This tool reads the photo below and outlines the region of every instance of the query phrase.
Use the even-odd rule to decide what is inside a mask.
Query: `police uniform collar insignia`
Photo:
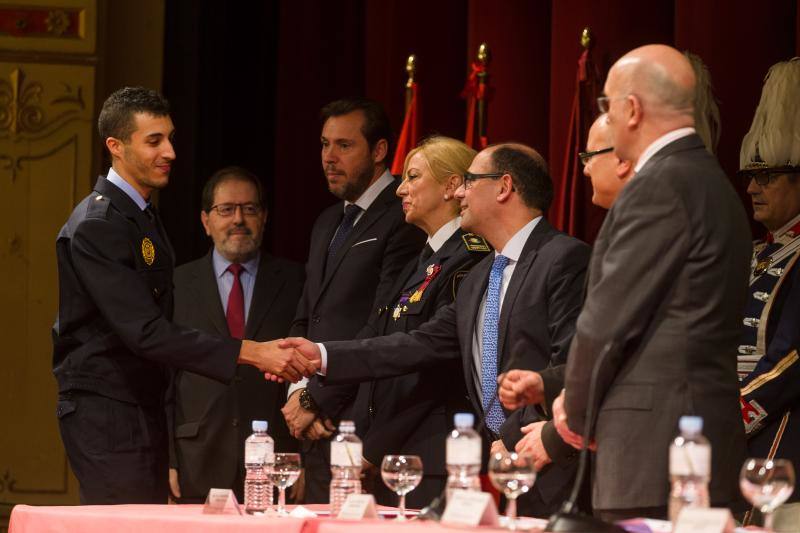
[[[462,239],[464,243],[467,250],[471,252],[487,252],[491,251],[491,249],[486,241],[481,237],[473,233],[466,233],[462,235]]]
[[[155,256],[155,249],[152,241],[148,237],[144,237],[142,241],[141,246],[142,255],[145,262],[148,266],[152,266],[154,262]]]

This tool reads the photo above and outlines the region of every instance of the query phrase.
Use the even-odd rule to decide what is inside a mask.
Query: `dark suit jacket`
[[[599,371],[598,390],[601,400],[595,432],[597,447],[592,503],[596,509],[617,509],[666,506],[668,497],[668,448],[678,431],[678,418],[685,413],[704,417],[703,433],[712,444],[711,502],[716,506],[727,505],[738,497],[737,477],[744,455],[744,435],[739,408],[736,353],[748,283],[751,248],[748,223],[740,201],[714,157],[707,153],[699,136],[692,135],[670,143],[651,158],[623,190],[606,217],[595,245],[590,267],[586,302],[580,315],[567,364],[566,378],[568,422],[572,430],[582,433],[591,371],[597,357],[609,343],[614,343]]]
[[[178,372],[175,377],[173,444],[172,466],[178,469],[182,497],[188,499],[204,499],[210,488],[232,488],[241,496],[239,481],[243,479],[243,442],[251,432],[251,421],[255,419],[267,420],[276,451],[297,451],[297,442],[290,436],[280,409],[285,402],[285,386],[265,381],[262,373],[248,365],[239,365],[234,378],[229,386],[191,372]],[[304,275],[301,265],[262,252],[245,330],[245,339],[264,341],[283,337],[287,333],[302,290]],[[175,323],[223,336],[230,335],[221,303],[210,251],[206,256],[177,268],[175,274]]]
[[[330,264],[326,266],[329,244],[342,218],[343,210],[341,201],[322,212],[313,227],[306,271],[306,282],[289,336],[302,336],[314,341],[352,339],[358,336],[375,310],[386,301],[400,271],[411,258],[416,256],[424,244],[425,234],[417,228],[405,223],[400,200],[395,193],[398,183],[394,182],[384,189],[362,215]],[[317,378],[312,378],[308,386],[309,392],[328,417],[335,418],[354,400],[358,387],[320,387]]]
[[[499,372],[515,368],[538,370],[563,361],[581,305],[584,277],[590,251],[587,245],[554,229],[546,220],[542,219],[528,238],[507,289],[501,310],[498,336]],[[453,359],[460,360],[466,380],[465,384],[475,412],[484,412],[477,389],[479,385],[473,357],[472,344],[479,306],[486,289],[494,254],[490,254],[469,273],[462,283],[455,302],[440,309],[434,318],[409,334],[397,333],[383,337],[347,342],[325,342],[328,353],[326,383],[350,383],[394,376],[414,371],[420,371]],[[543,506],[530,511],[543,516],[557,508],[572,479],[573,467],[564,470],[557,465],[541,472],[533,491],[540,496]],[[498,437],[485,433],[484,440],[494,439]]]
[[[422,459],[426,476],[446,474],[444,442],[456,412],[469,412],[471,408],[465,388],[462,367],[459,361],[453,359],[423,372],[361,384],[354,410],[355,420],[365,420],[361,433],[364,444],[364,455],[373,465],[379,465],[384,455],[395,453],[419,455]],[[416,329],[431,318],[438,309],[453,302],[459,285],[471,268],[486,256],[487,251],[470,251],[464,241],[464,231],[458,230],[429,258],[420,264],[418,258],[413,258],[398,277],[390,300],[374,314],[369,324],[370,336],[380,336],[399,331],[406,332]],[[430,278],[429,267],[436,265],[441,268],[424,288],[418,301],[404,302]]]

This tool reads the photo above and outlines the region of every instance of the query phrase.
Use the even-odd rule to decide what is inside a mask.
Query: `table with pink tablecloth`
[[[412,531],[464,533],[464,528],[447,527],[428,522],[414,521],[399,523],[389,519],[366,520],[358,522],[319,517],[308,518],[225,515],[203,514],[201,505],[127,505],[105,506],[38,506],[18,505],[13,508],[10,519],[9,533],[137,533],[166,531],[181,533],[228,533],[254,531],[262,533],[408,533]],[[313,510],[327,509],[327,506],[308,506]],[[491,528],[480,528],[488,533],[502,530]]]

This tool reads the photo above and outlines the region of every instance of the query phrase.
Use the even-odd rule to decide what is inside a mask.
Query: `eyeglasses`
[[[463,180],[464,188],[467,189],[471,188],[473,182],[477,180],[486,178],[493,179],[497,179],[507,174],[508,173],[481,173],[475,174],[467,171],[463,175]]]
[[[745,185],[749,185],[750,181],[755,181],[760,187],[766,187],[776,180],[782,175],[787,174],[800,174],[800,167],[796,166],[787,165],[781,167],[746,169],[738,171],[737,175],[744,181]]]
[[[590,159],[595,156],[613,151],[615,147],[609,147],[597,150],[588,152],[579,152],[578,156],[582,164],[585,166],[589,163]]]
[[[601,114],[609,113],[610,103],[611,101],[621,99],[627,98],[630,94],[620,96],[613,97],[605,96],[601,96],[596,99],[597,103],[599,109]]]
[[[259,204],[251,203],[246,203],[242,204],[236,203],[222,203],[212,206],[208,211],[216,210],[219,216],[224,217],[230,217],[234,215],[237,208],[241,208],[243,215],[250,217],[259,215],[263,209]]]

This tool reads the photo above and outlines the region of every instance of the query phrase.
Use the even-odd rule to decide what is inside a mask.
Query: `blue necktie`
[[[330,243],[328,251],[328,261],[333,258],[336,254],[353,229],[354,222],[361,210],[361,208],[355,204],[350,204],[345,207],[345,213],[337,229],[336,233]]]
[[[503,271],[508,264],[510,258],[497,254],[490,272],[483,320],[481,374],[482,398],[486,420],[486,424],[493,432],[498,433],[500,427],[505,419],[500,403],[492,400],[497,393],[498,335],[498,329],[500,314],[500,302]],[[489,407],[491,402],[491,409],[486,412]]]

